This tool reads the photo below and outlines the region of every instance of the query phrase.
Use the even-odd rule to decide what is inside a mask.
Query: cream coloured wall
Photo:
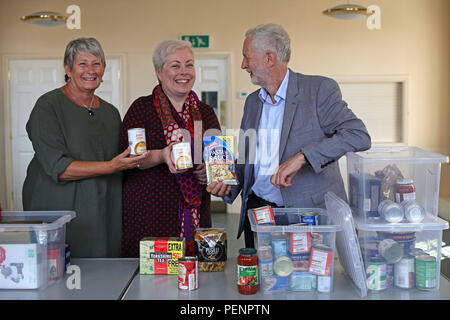
[[[181,33],[207,34],[211,36],[211,51],[232,52],[232,75],[233,97],[230,127],[239,127],[244,100],[236,99],[237,90],[251,92],[257,88],[250,83],[247,72],[240,70],[242,42],[245,31],[254,25],[271,22],[282,24],[291,35],[292,47],[291,68],[302,73],[333,76],[358,75],[406,75],[408,79],[408,144],[444,154],[450,155],[449,122],[449,28],[450,0],[362,0],[353,2],[362,5],[376,4],[381,7],[382,30],[371,31],[366,28],[364,19],[349,21],[332,19],[321,14],[324,9],[345,2],[337,0],[284,0],[276,2],[267,0],[230,0],[226,1],[196,0],[192,1],[178,0],[89,0],[70,1],[66,0],[22,0],[16,1],[0,0],[0,54],[2,58],[0,73],[0,104],[1,108],[0,117],[0,203],[6,204],[6,188],[5,147],[4,116],[8,101],[7,82],[7,59],[13,57],[62,57],[67,42],[81,36],[94,36],[100,41],[107,55],[120,54],[124,57],[125,97],[124,110],[139,96],[149,94],[156,82],[151,61],[151,55],[154,47],[160,40],[178,38]],[[37,11],[47,10],[64,13],[69,4],[78,4],[81,8],[81,30],[69,30],[64,27],[48,28],[31,25],[20,21],[20,16]],[[450,197],[450,165],[444,165],[441,177],[441,195]]]

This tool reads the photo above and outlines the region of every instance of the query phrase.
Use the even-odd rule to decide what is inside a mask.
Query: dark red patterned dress
[[[122,204],[123,208],[122,231],[122,257],[139,257],[139,241],[144,237],[180,236],[180,225],[178,215],[178,203],[180,195],[179,187],[174,176],[169,170],[165,163],[146,170],[133,169],[124,172]],[[130,107],[123,121],[120,134],[120,151],[125,150],[128,146],[127,130],[133,128],[145,128],[146,132],[147,149],[162,149],[167,146],[160,119],[152,102],[152,95],[138,98]],[[198,106],[202,116],[202,123],[205,130],[212,128],[221,129],[213,108],[201,102]],[[211,227],[210,202],[210,196],[206,191],[206,185],[203,192],[200,214],[200,227]]]

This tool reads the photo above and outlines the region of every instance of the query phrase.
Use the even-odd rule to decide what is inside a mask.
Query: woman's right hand
[[[131,147],[128,147],[126,150],[121,153],[111,160],[111,164],[114,169],[115,172],[130,169],[139,168],[144,161],[149,155],[150,151],[146,151],[144,154],[136,156],[130,156],[131,151]]]
[[[181,173],[175,167],[175,166],[173,163],[171,155],[172,149],[172,147],[174,143],[170,143],[168,146],[161,150],[160,156],[161,158],[161,162],[162,162],[166,163],[168,167],[170,172],[174,174],[179,173]]]

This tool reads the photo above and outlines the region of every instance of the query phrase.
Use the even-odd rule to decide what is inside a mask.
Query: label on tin
[[[190,143],[184,142],[182,143],[178,143],[173,145],[172,148],[172,159],[173,163],[177,170],[183,170],[188,169],[193,167],[191,152],[191,147]]]
[[[413,288],[415,285],[415,273],[414,258],[404,258],[399,262],[394,265],[394,282],[395,286],[402,288]]]
[[[437,277],[436,262],[435,258],[431,257],[425,259],[421,258],[424,256],[420,256],[415,258],[416,284],[417,289],[431,289],[435,288],[437,284],[436,277]]]
[[[179,289],[194,290],[198,288],[198,264],[197,260],[181,260],[178,264],[178,285]]]
[[[147,149],[146,144],[145,129],[143,128],[135,128],[133,129],[129,129],[128,132],[128,137],[129,145],[131,148],[131,155],[139,155],[144,153]]]
[[[308,232],[294,232],[290,233],[290,253],[295,254],[309,252],[311,248],[311,240],[310,233]]]
[[[245,266],[237,265],[237,272],[238,278],[237,284],[241,286],[252,286],[257,285],[259,284],[258,275],[258,267],[257,265],[253,266]]]
[[[367,287],[369,290],[373,290],[377,291],[386,289],[387,287],[387,282],[386,278],[387,270],[387,265],[384,263],[370,263],[370,261],[366,271],[367,277]]]
[[[258,224],[275,224],[275,221],[273,213],[272,208],[268,206],[267,206],[265,207],[264,207],[253,209],[253,214],[257,225]]]
[[[334,254],[330,251],[326,251],[315,248],[312,248],[311,252],[311,256],[308,269],[309,272],[314,274],[328,276],[330,273],[330,269],[332,261],[333,255]]]

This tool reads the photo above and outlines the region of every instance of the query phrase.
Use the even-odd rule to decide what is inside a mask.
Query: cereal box
[[[225,184],[232,185],[237,185],[238,183],[235,171],[234,141],[234,136],[206,136],[203,138],[204,146],[204,158],[206,166],[207,180],[207,184],[216,181],[221,181]]]
[[[184,240],[174,237],[147,237],[140,240],[140,274],[178,274],[178,259],[184,256],[184,251],[185,245]]]

